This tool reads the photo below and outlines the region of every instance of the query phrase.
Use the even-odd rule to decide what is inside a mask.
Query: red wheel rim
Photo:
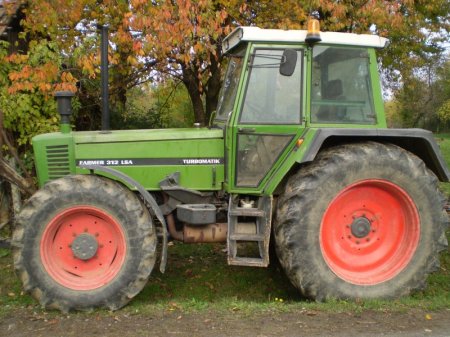
[[[40,247],[40,254],[43,265],[49,275],[61,285],[74,290],[91,290],[99,288],[107,284],[117,276],[124,262],[126,253],[126,239],[121,225],[103,210],[89,206],[78,206],[69,208],[58,214],[49,222],[42,236]],[[84,236],[88,237],[94,245],[89,248],[96,245],[95,254],[87,258],[80,258],[80,254],[73,245],[76,239]]]
[[[420,236],[420,223],[418,211],[413,201],[402,188],[386,180],[364,180],[346,187],[332,201],[325,212],[321,223],[320,240],[322,254],[327,264],[337,276],[348,282],[359,285],[374,285],[391,279],[401,272],[411,259],[418,245]]]

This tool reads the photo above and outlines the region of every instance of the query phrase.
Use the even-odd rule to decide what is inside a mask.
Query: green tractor
[[[306,297],[320,301],[332,298],[351,299],[392,298],[406,295],[425,286],[427,275],[439,267],[439,252],[447,246],[445,200],[438,188],[438,181],[449,181],[450,175],[431,132],[419,129],[387,129],[375,52],[389,41],[379,36],[299,30],[269,30],[252,27],[239,27],[223,40],[223,51],[229,59],[217,110],[208,126],[183,129],[112,131],[76,132],[71,130],[69,118],[71,93],[57,93],[62,132],[39,135],[33,141],[40,190],[27,201],[18,217],[13,239],[15,268],[25,287],[43,306],[64,311],[102,307],[114,310],[123,306],[144,288],[157,259],[162,273],[166,267],[168,243],[171,239],[187,243],[226,242],[229,265],[264,267],[269,265],[269,247],[273,245],[280,263],[291,282]]]

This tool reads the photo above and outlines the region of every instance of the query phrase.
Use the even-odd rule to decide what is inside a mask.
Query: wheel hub
[[[371,224],[369,220],[365,217],[359,217],[355,219],[351,225],[351,232],[353,236],[359,238],[363,238],[370,234],[371,228]]]
[[[75,257],[82,260],[88,260],[92,258],[97,252],[98,247],[98,243],[95,237],[88,233],[83,233],[78,235],[72,243],[71,248]]]

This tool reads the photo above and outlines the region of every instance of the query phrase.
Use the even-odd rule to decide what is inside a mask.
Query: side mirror
[[[297,61],[297,51],[292,49],[285,49],[283,53],[281,61],[279,70],[281,75],[286,76],[290,76],[294,73]]]

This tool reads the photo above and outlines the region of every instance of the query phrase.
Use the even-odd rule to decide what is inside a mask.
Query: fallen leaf
[[[181,309],[178,304],[174,302],[170,302],[169,304],[169,308],[168,310],[170,311],[181,310]]]

